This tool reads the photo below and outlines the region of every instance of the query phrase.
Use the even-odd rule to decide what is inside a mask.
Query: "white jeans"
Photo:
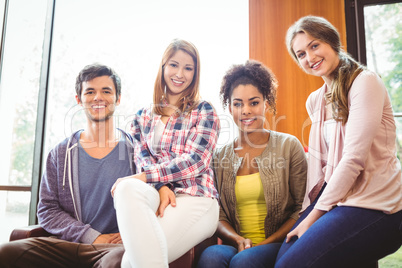
[[[114,195],[114,204],[116,211],[119,228],[125,249],[125,253],[122,262],[122,267],[143,268],[154,268],[168,267],[168,263],[174,261],[200,242],[213,235],[217,228],[219,215],[219,206],[217,200],[211,198],[190,196],[184,194],[176,196],[176,207],[168,206],[165,211],[163,217],[156,217],[156,212],[160,202],[158,191],[147,184],[137,179],[128,179],[119,183],[116,188]]]

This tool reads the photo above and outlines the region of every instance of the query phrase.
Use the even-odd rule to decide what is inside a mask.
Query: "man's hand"
[[[173,207],[177,206],[176,205],[176,198],[175,193],[166,186],[162,186],[159,190],[160,200],[160,204],[157,210],[156,215],[162,217],[163,217],[165,209],[169,204]]]
[[[120,236],[120,233],[113,233],[109,234],[102,234],[98,236],[92,244],[122,244],[122,240]]]

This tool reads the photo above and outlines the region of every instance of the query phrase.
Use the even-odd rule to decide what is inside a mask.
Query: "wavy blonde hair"
[[[301,18],[297,21],[288,29],[286,37],[286,44],[289,53],[296,62],[301,67],[296,54],[293,49],[293,41],[296,36],[301,33],[307,34],[314,38],[330,45],[337,54],[339,58],[339,64],[332,74],[334,78],[331,86],[331,90],[327,92],[325,97],[332,105],[333,116],[336,121],[340,121],[344,124],[347,122],[349,113],[348,102],[348,94],[355,78],[366,68],[356,61],[342,49],[339,33],[333,25],[324,18],[315,16],[306,16]]]
[[[193,79],[190,85],[185,89],[177,103],[169,105],[175,105],[180,112],[188,112],[192,110],[197,106],[200,99],[199,89],[200,77],[200,60],[199,53],[196,47],[191,43],[187,41],[179,39],[174,39],[169,45],[165,51],[162,58],[157,76],[154,87],[154,91],[153,100],[154,106],[153,111],[157,114],[162,115],[166,115],[163,110],[163,100],[165,96],[165,91],[166,83],[164,79],[164,74],[165,64],[174,56],[177,51],[181,50],[191,56],[194,62],[195,69]]]

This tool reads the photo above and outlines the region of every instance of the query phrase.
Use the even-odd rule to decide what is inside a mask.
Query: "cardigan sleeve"
[[[348,96],[349,104],[349,115],[348,120],[345,126],[345,136],[342,157],[329,180],[325,189],[318,201],[315,208],[326,211],[331,210],[339,202],[344,200],[362,171],[365,170],[366,160],[373,142],[381,123],[384,104],[386,98],[387,92],[380,78],[374,73],[367,71],[363,71],[354,81]]]
[[[294,206],[294,210],[290,217],[298,221],[299,216],[299,212],[301,211],[305,193],[306,189],[307,169],[307,162],[305,153],[303,148],[300,142],[295,137],[291,148],[289,178],[289,187],[290,193],[295,204]]]
[[[220,196],[219,200],[218,198],[220,208],[219,215],[219,220],[221,221],[225,221],[229,223],[230,223],[230,221],[225,212],[224,207],[225,207],[224,202],[226,196],[222,189],[222,182],[224,174],[224,168],[222,168],[222,164],[219,159],[222,159],[222,148],[214,151],[213,157],[212,164],[214,175],[214,181],[215,187],[217,190]]]

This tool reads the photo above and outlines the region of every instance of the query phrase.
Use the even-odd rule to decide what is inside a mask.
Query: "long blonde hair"
[[[325,97],[332,105],[333,116],[336,121],[340,121],[344,124],[347,122],[349,113],[348,102],[348,94],[354,80],[365,68],[342,49],[339,33],[333,25],[324,18],[315,16],[306,16],[301,18],[297,21],[288,29],[286,37],[286,44],[289,53],[296,62],[300,66],[297,56],[292,48],[294,39],[298,34],[302,33],[307,34],[314,38],[330,45],[337,54],[339,58],[339,64],[332,74],[334,78],[331,86],[331,90],[327,92]]]
[[[177,51],[181,50],[191,56],[194,62],[195,67],[193,80],[186,90],[185,89],[177,103],[169,105],[175,105],[180,112],[188,112],[192,110],[197,106],[200,99],[199,89],[200,77],[200,59],[198,51],[196,47],[191,43],[187,41],[179,39],[174,39],[169,45],[165,51],[163,55],[162,60],[160,64],[157,76],[154,87],[154,91],[153,100],[154,106],[153,111],[157,114],[161,115],[165,115],[163,108],[163,102],[165,98],[165,91],[166,83],[164,79],[164,71],[165,65],[173,56]]]

